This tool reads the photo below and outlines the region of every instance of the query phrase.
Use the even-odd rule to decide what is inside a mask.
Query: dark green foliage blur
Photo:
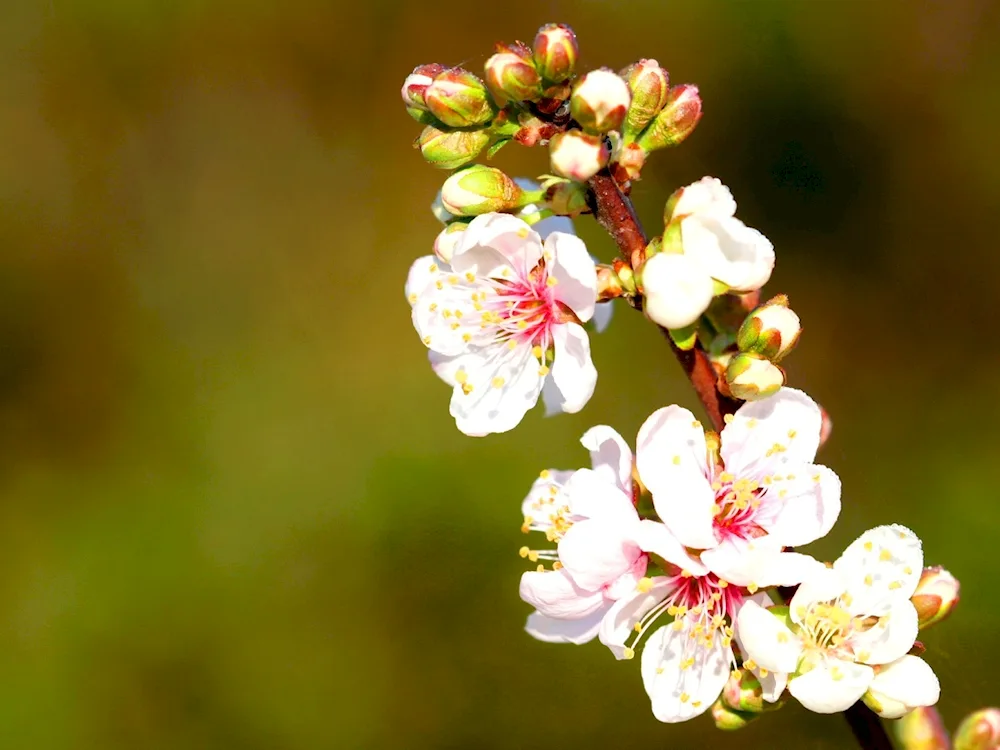
[[[1000,442],[997,207],[1000,203],[1000,11],[990,0],[734,0],[442,3],[178,0],[58,0],[6,6],[0,40],[0,747],[17,749],[614,748],[707,748],[738,740],[750,748],[851,748],[845,722],[788,706],[734,737],[717,733],[707,717],[681,726],[659,725],[649,711],[636,663],[617,663],[600,646],[562,647],[533,643],[521,630],[528,608],[518,600],[520,501],[539,469],[582,467],[587,455],[575,440],[591,424],[609,423],[631,439],[645,415],[668,402],[697,405],[658,334],[627,308],[593,344],[601,382],[582,414],[546,419],[534,412],[514,433],[477,440],[460,435],[447,414],[448,390],[430,372],[401,291],[407,268],[439,231],[428,207],[442,179],[410,146],[420,128],[405,115],[397,91],[412,66],[437,60],[480,70],[495,41],[529,40],[542,22],[567,21],[579,32],[584,66],[622,66],[642,56],[659,59],[676,83],[697,82],[706,105],[701,126],[681,148],[653,156],[633,196],[651,234],[670,191],[710,173],[732,186],[741,218],[773,239],[779,260],[769,291],[788,293],[807,330],[787,364],[793,385],[807,389],[833,415],[834,436],[819,458],[844,479],[844,511],[833,533],[809,551],[831,558],[868,526],[899,520],[923,537],[928,561],[947,565],[963,582],[963,603],[924,639],[943,684],[942,710],[952,727],[966,711],[1000,700],[996,466]],[[510,146],[494,162],[517,175],[547,172],[546,152]],[[588,218],[579,229],[597,255],[610,260],[613,245]]]

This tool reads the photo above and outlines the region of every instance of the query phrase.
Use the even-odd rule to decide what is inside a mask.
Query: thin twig
[[[599,223],[614,239],[623,257],[634,267],[640,264],[648,241],[636,216],[630,199],[624,195],[612,176],[605,170],[589,180],[592,196],[592,209]],[[711,421],[715,430],[719,431],[723,428],[726,414],[733,414],[742,402],[720,393],[717,387],[718,377],[705,351],[699,344],[687,352],[678,348],[666,329],[661,329],[676,358],[681,365]],[[880,718],[859,700],[844,713],[861,750],[893,750],[892,744]],[[786,601],[792,592],[784,591]]]

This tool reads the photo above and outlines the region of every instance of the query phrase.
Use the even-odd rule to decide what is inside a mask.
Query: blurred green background
[[[842,718],[810,715],[793,704],[733,737],[717,734],[706,717],[682,726],[662,726],[651,717],[636,663],[617,663],[600,647],[536,644],[520,630],[529,609],[518,600],[520,501],[539,469],[586,464],[577,436],[594,423],[609,423],[631,438],[646,414],[666,403],[697,404],[656,332],[624,307],[593,345],[601,383],[582,414],[546,419],[533,412],[514,433],[473,440],[458,433],[447,413],[448,389],[431,375],[401,292],[406,270],[439,230],[427,207],[443,178],[410,147],[420,128],[403,112],[397,89],[414,64],[438,61],[480,69],[496,40],[530,39],[543,21],[570,22],[580,35],[584,67],[621,66],[646,55],[702,89],[706,116],[688,143],[653,158],[633,196],[652,234],[668,193],[708,173],[732,186],[742,218],[772,238],[780,260],[769,290],[788,292],[807,329],[789,365],[792,381],[829,409],[836,428],[821,458],[845,480],[844,511],[834,532],[810,551],[831,557],[872,524],[901,520],[923,537],[928,561],[944,563],[962,580],[964,601],[953,619],[926,634],[947,720],[999,699],[996,593],[998,402],[996,210],[1000,202],[1000,155],[994,138],[1000,113],[1000,11],[988,0],[453,3],[53,0],[6,5],[0,38],[0,742],[3,748],[703,748],[739,739],[749,747],[848,748],[852,742]],[[507,147],[495,162],[516,175],[546,172],[545,151]],[[610,260],[611,243],[588,218],[579,227],[594,253]]]

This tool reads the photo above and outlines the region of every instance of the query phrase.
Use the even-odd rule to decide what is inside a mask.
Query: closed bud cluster
[[[666,104],[669,92],[669,74],[654,60],[643,59],[622,71],[621,76],[627,83],[631,96],[631,101],[627,111],[623,131],[626,138],[637,136],[647,126]]]
[[[572,117],[587,133],[598,134],[619,129],[624,121],[631,99],[628,87],[624,80],[610,70],[601,69],[589,72],[578,81],[573,88],[570,103]]]
[[[443,71],[436,76],[423,92],[425,106],[442,123],[450,127],[461,128],[483,125],[491,120],[495,112],[494,105],[483,81],[473,74],[461,68],[452,68]]]
[[[893,728],[900,747],[904,750],[950,750],[951,746],[948,734],[936,708],[932,706],[917,707],[893,723]]]
[[[533,49],[534,62],[537,70],[545,82],[558,84],[570,78],[574,73],[579,51],[577,40],[573,30],[564,24],[547,24],[539,29],[534,40]]]
[[[726,369],[725,379],[733,396],[737,398],[750,401],[765,398],[778,392],[786,380],[783,370],[761,355],[750,352],[740,352],[732,357]]]
[[[491,140],[491,136],[487,130],[445,132],[428,125],[424,130],[416,142],[425,160],[433,166],[443,169],[454,169],[473,160],[484,150]]]
[[[756,353],[776,363],[786,356],[796,344],[801,333],[801,326],[799,316],[788,307],[788,298],[784,295],[779,295],[753,311],[743,322],[737,335],[737,343],[740,351]]]
[[[1000,709],[994,708],[983,708],[968,715],[961,723],[955,733],[953,740],[954,750],[996,750],[1000,745]]]
[[[524,101],[535,101],[542,97],[541,80],[533,62],[531,50],[520,43],[508,46],[498,46],[498,51],[487,60],[485,67],[485,82],[489,90],[500,103],[508,100],[517,102]]]
[[[553,173],[572,180],[585,181],[591,178],[608,164],[610,156],[610,148],[600,136],[585,134],[577,129],[554,135],[550,142],[550,165]]]
[[[760,716],[758,714],[738,711],[729,707],[721,697],[713,705],[711,709],[711,714],[717,728],[724,731],[735,731],[743,728],[752,721]]]
[[[947,617],[959,600],[960,585],[957,579],[941,566],[925,567],[911,600],[918,613],[918,620],[920,629],[925,629],[939,622]]]
[[[648,152],[679,144],[691,134],[701,117],[702,112],[701,101],[696,85],[683,84],[670,89],[666,104],[637,140],[639,145]]]
[[[453,215],[470,217],[486,213],[506,211],[517,206],[522,193],[521,188],[508,176],[499,169],[482,165],[474,165],[453,174],[444,182],[441,192],[441,199],[445,208]]]

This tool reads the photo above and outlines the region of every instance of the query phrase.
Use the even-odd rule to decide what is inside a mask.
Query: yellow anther
[[[553,570],[557,571],[563,568],[563,564],[559,561],[554,561],[552,567]]]
[[[699,701],[693,701],[691,705],[693,706],[691,707],[697,708],[701,706],[703,702]]]
[[[692,577],[692,573],[689,571],[685,569],[684,568],[681,572],[681,576],[687,578],[688,578]]]
[[[475,275],[471,272],[466,272],[465,275],[466,280],[471,283],[475,280]]]
[[[665,670],[664,667],[658,667],[656,670],[656,674],[663,674]]]
[[[729,584],[728,583],[728,582],[722,579],[719,579],[718,584],[719,588],[727,588]]]
[[[548,374],[550,370],[548,366],[543,365],[538,369],[538,374],[540,377],[544,377]]]
[[[625,647],[623,651],[623,658],[627,660],[633,659],[635,655],[634,649],[630,647]]]
[[[415,293],[411,293],[408,297],[408,301],[412,304],[416,303],[418,299],[418,295]]]
[[[527,558],[529,554],[530,550],[527,546],[522,546],[518,552],[519,556],[523,558]]]
[[[528,235],[530,230],[526,227],[521,227],[516,232],[517,236],[522,239],[526,238]]]
[[[898,589],[902,587],[902,582],[900,581],[893,581],[888,584],[888,589],[893,590],[894,590]]]
[[[474,390],[472,385],[468,383],[465,383],[461,385],[464,395],[469,395]]]
[[[528,557],[529,561],[533,562],[537,562],[539,558],[539,555],[538,551],[530,550],[527,557]]]
[[[842,603],[845,607],[850,607],[853,601],[853,597],[849,593],[845,592],[845,593],[841,595],[840,599]]]
[[[541,360],[543,352],[541,347],[539,345],[535,345],[532,349],[532,355],[537,359]]]
[[[492,379],[491,383],[492,387],[498,389],[503,387],[505,381],[503,377],[497,376]]]
[[[679,631],[683,630],[684,626],[684,621],[679,619],[672,622],[672,627],[675,631]]]
[[[733,474],[729,472],[723,471],[719,476],[719,480],[724,483],[729,483],[733,482],[735,478]]]
[[[866,651],[859,651],[856,655],[856,661],[860,662],[865,663],[871,658],[870,652]]]
[[[539,564],[536,568],[537,573],[538,572],[544,572],[545,568],[543,564]]]
[[[711,488],[715,491],[718,492],[722,487],[722,483],[717,480],[711,484]]]
[[[873,550],[873,542],[871,541],[866,541],[863,546],[865,550],[869,552]]]
[[[422,340],[425,345],[429,346],[431,342],[431,337],[429,336],[424,336]]]
[[[682,703],[686,703],[690,700],[690,696],[687,692],[682,692],[679,697],[679,698]]]
[[[752,582],[750,582],[747,586],[747,590],[752,594],[753,594],[757,591],[759,587],[756,583]]]
[[[551,474],[550,470],[546,469],[540,472],[540,478],[544,479],[548,479],[551,475]]]
[[[681,671],[684,671],[690,668],[694,665],[695,661],[694,657],[688,657],[681,662],[680,667]]]
[[[634,624],[633,629],[637,632],[641,632],[642,630],[642,626],[641,621],[638,621]]]
[[[653,586],[653,582],[652,578],[646,577],[642,577],[637,583],[636,587],[639,592],[643,593],[647,593],[651,590]]]
[[[517,325],[518,329],[523,330],[524,330],[528,327],[528,323],[527,322],[523,320],[518,320]]]
[[[830,671],[831,676],[834,681],[839,681],[844,678],[844,674],[842,670],[838,667],[834,666]]]
[[[890,550],[886,548],[884,548],[880,551],[879,560],[883,562],[889,562],[892,558],[892,554]]]
[[[910,566],[906,566],[903,571],[905,575],[911,575],[913,571],[911,567]]]
[[[868,586],[872,586],[873,584],[873,577],[871,574],[867,574],[864,579],[864,583]]]
[[[789,430],[787,434],[789,439],[793,439],[795,438],[797,434],[796,430],[792,429],[790,430]]]
[[[556,285],[558,282],[556,278],[551,276],[549,276],[546,282],[547,286],[551,287]]]
[[[756,662],[752,659],[748,659],[743,662],[743,667],[748,670],[753,670],[757,668]]]
[[[467,332],[462,335],[463,342],[468,343],[470,342],[472,337],[470,333]]]
[[[435,282],[435,287],[439,290],[443,290],[443,282],[439,280]]]
[[[429,272],[434,273],[438,271],[438,266],[436,263],[432,263],[429,267]]]
[[[672,459],[672,463],[675,465],[680,465],[681,463],[681,458],[679,455],[675,455]]]
[[[464,370],[458,370],[455,375],[455,379],[457,383],[462,384],[466,382],[468,378],[468,373]]]
[[[732,414],[728,414],[724,415],[724,421],[727,425],[732,423],[734,419],[734,418]]]

